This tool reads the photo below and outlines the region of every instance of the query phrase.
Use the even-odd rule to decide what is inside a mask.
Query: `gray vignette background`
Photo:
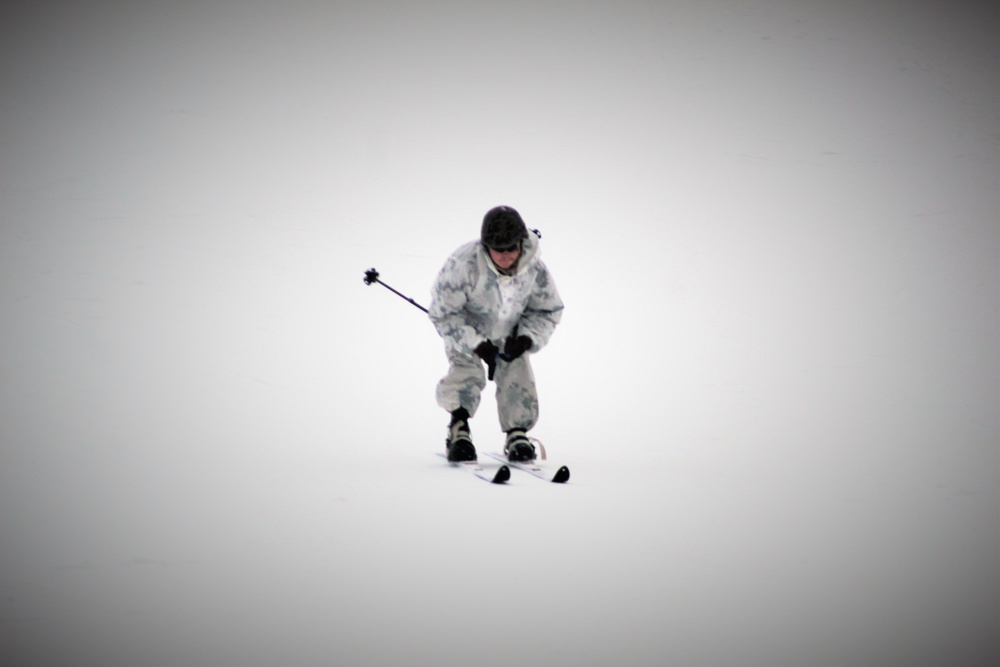
[[[672,2],[85,2],[6,3],[0,13],[0,655],[11,665],[524,665],[837,666],[994,665],[1000,657],[1000,326],[1000,117],[997,7],[962,1],[679,0]],[[575,477],[563,488],[516,475],[508,488],[487,486],[438,461],[447,418],[433,403],[433,385],[445,369],[442,345],[420,311],[361,279],[369,267],[422,303],[446,254],[476,235],[483,212],[500,202],[514,206],[543,234],[543,252],[568,306],[562,326],[534,363],[543,402],[537,435]],[[493,408],[487,401],[472,425],[481,452],[501,446]]]

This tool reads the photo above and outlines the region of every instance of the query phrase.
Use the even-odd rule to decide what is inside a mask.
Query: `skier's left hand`
[[[532,340],[528,336],[522,335],[517,336],[511,336],[506,339],[503,352],[499,357],[508,362],[512,361],[531,349],[532,345]]]

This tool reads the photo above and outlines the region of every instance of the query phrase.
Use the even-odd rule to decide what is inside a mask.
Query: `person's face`
[[[492,260],[500,269],[505,270],[509,269],[515,264],[519,257],[520,253],[520,245],[518,244],[508,248],[494,249],[496,248],[489,248],[490,256]]]

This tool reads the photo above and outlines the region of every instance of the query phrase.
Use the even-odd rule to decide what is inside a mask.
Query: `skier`
[[[539,233],[530,234],[518,212],[509,206],[498,206],[486,212],[482,223],[480,239],[461,246],[448,258],[434,282],[429,316],[444,341],[449,370],[436,386],[437,403],[452,415],[445,444],[449,461],[474,461],[477,457],[468,420],[475,415],[487,379],[495,382],[500,425],[506,436],[504,451],[510,461],[530,461],[536,458],[535,448],[526,435],[538,420],[538,397],[528,354],[540,351],[548,342],[562,315],[563,305],[551,275],[539,256]]]

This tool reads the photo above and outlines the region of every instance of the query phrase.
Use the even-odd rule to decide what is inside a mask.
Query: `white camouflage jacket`
[[[524,243],[514,276],[505,276],[498,271],[479,240],[460,246],[448,259],[434,281],[429,316],[450,353],[470,356],[481,342],[489,338],[502,350],[504,341],[517,327],[518,335],[527,335],[532,341],[531,352],[536,352],[545,347],[560,320],[564,306],[548,269],[539,257],[539,238],[530,232]]]

